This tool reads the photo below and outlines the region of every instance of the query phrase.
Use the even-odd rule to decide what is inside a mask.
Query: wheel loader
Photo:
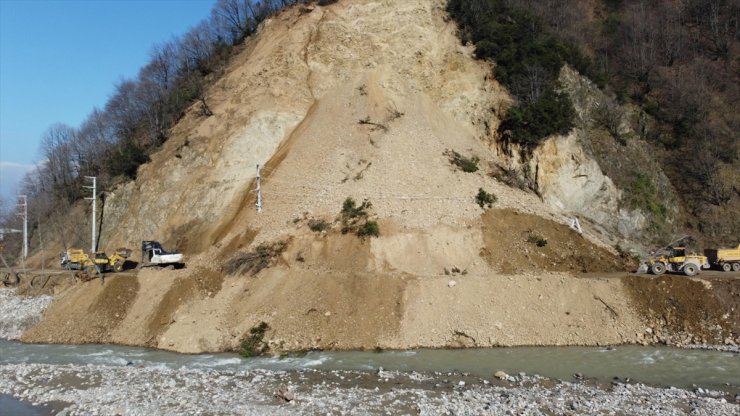
[[[687,254],[686,248],[682,243],[682,239],[666,247],[653,252],[649,258],[642,261],[636,273],[651,273],[655,275],[661,275],[666,272],[682,273],[688,276],[693,276],[699,273],[701,269],[710,269],[710,264],[706,256],[691,253]]]
[[[102,273],[110,271],[117,272],[123,271],[126,260],[132,254],[131,250],[123,248],[119,249],[111,256],[107,256],[105,252],[100,251],[91,256],[83,250],[74,248],[68,250],[62,254],[61,263],[62,268],[68,269],[83,270],[90,272],[97,271]]]

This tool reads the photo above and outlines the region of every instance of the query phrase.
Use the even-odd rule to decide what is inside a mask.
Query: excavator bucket
[[[638,274],[647,274],[649,270],[649,267],[647,263],[646,262],[642,262],[638,268],[636,272]]]

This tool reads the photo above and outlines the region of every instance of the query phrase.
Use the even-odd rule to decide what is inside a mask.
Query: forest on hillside
[[[681,199],[684,214],[678,228],[715,243],[734,244],[740,232],[740,147],[737,136],[740,126],[740,113],[735,110],[739,98],[740,0],[647,1],[643,0],[556,1],[540,0],[450,0],[448,9],[461,27],[463,41],[475,42],[477,57],[496,61],[495,75],[517,99],[517,104],[510,109],[499,131],[502,139],[533,146],[548,135],[562,133],[572,127],[573,109],[557,81],[561,64],[568,63],[615,97],[620,103],[637,105],[656,122],[655,128],[642,130],[639,135],[654,146],[654,160],[666,173]],[[616,114],[606,114],[604,118],[614,118]],[[612,112],[625,111],[617,107]]]
[[[29,231],[32,237],[38,233],[39,221],[43,218],[57,218],[44,226],[54,228],[54,235],[63,235],[61,220],[76,202],[89,196],[87,176],[97,176],[98,190],[103,194],[123,182],[135,179],[138,167],[167,140],[171,129],[192,105],[203,118],[211,115],[206,94],[207,87],[222,75],[231,57],[240,51],[246,41],[263,21],[290,6],[300,3],[311,3],[306,0],[217,0],[208,16],[184,34],[151,47],[148,61],[133,78],[123,80],[115,84],[108,100],[101,108],[95,107],[77,128],[60,122],[50,126],[42,136],[40,152],[44,162],[26,176],[21,186],[21,193],[28,196]],[[19,229],[19,219],[14,211],[0,217],[0,225]],[[12,238],[5,242],[7,256],[12,259],[20,252],[20,242]],[[333,3],[337,0],[320,0],[319,4]]]

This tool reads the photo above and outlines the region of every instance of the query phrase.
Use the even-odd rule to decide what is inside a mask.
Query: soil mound
[[[482,215],[483,224],[483,237],[485,246],[481,254],[492,267],[506,274],[528,272],[553,271],[582,273],[593,272],[604,272],[624,270],[624,264],[618,256],[601,247],[595,245],[567,226],[538,216],[506,209],[501,210],[489,210]]]
[[[647,321],[657,341],[670,341],[678,343],[722,343],[726,337],[730,336],[732,331],[737,329],[737,320],[731,321],[726,313],[732,306],[722,304],[727,302],[726,295],[724,301],[716,295],[712,288],[713,284],[707,281],[692,279],[682,276],[664,275],[659,277],[641,276],[629,276],[624,279],[624,283],[633,300],[633,306]],[[737,281],[726,281],[726,285],[734,286],[735,293],[739,291]],[[736,310],[738,302],[736,295],[734,301]]]

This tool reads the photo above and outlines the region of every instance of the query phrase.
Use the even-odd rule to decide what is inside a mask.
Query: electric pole
[[[258,213],[261,213],[262,209],[261,183],[260,169],[260,165],[258,163],[257,165],[256,187],[257,197],[257,205],[256,203]]]
[[[92,230],[91,253],[95,254],[96,250],[96,202],[97,198],[96,189],[96,177],[87,176],[84,178],[92,180],[92,186],[82,186],[85,188],[92,190],[92,198],[84,198],[87,200],[92,200],[92,220],[91,218]]]
[[[23,252],[22,256],[24,260],[28,255],[28,230],[27,221],[28,217],[27,208],[27,195],[18,195],[19,201],[18,207],[23,209],[18,215],[23,218]]]

